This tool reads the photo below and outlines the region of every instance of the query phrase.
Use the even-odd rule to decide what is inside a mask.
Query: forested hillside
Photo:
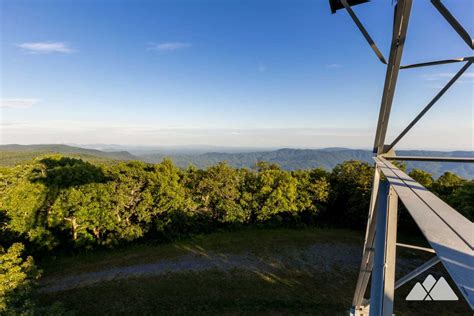
[[[32,258],[24,260],[22,255],[25,247],[27,252],[40,257],[57,250],[75,251],[100,247],[111,247],[136,240],[150,239],[167,240],[195,234],[224,229],[252,226],[323,226],[364,228],[372,183],[373,165],[359,161],[348,161],[338,165],[330,172],[319,168],[287,171],[272,163],[260,161],[250,169],[234,168],[223,162],[205,169],[180,169],[167,159],[156,165],[135,161],[110,164],[94,164],[79,159],[57,155],[47,155],[17,166],[0,168],[0,271],[9,278],[0,279],[0,288],[3,292],[0,309],[13,308],[23,312],[34,308],[27,299],[37,276]],[[472,220],[474,213],[474,181],[465,180],[452,173],[446,173],[436,180],[429,174],[420,170],[412,170],[409,175],[433,191]],[[403,211],[400,220],[400,227],[411,227]],[[8,283],[10,278],[16,278],[17,283]]]
[[[175,164],[181,167],[186,167],[191,164],[201,168],[205,168],[224,161],[237,168],[250,167],[259,161],[265,161],[276,163],[286,170],[293,170],[315,168],[322,168],[326,170],[331,170],[337,165],[345,161],[352,160],[356,160],[373,163],[373,155],[371,151],[339,148],[329,148],[325,149],[282,149],[274,151],[249,152],[239,153],[223,153],[213,152],[201,154],[185,155],[187,154],[170,154],[162,153],[141,155],[142,160],[153,163],[159,162],[164,158],[171,158]],[[432,174],[436,178],[448,171],[470,179],[474,178],[474,166],[469,164],[438,162],[406,162],[407,170],[418,169],[422,169]],[[406,156],[462,157],[474,157],[474,152],[470,151],[455,151],[451,152],[435,151],[401,150],[396,154]]]
[[[108,162],[119,161],[138,160],[141,159],[125,151],[113,151],[109,152],[92,149],[88,149],[60,144],[28,145],[19,145],[14,144],[10,145],[0,145],[0,166],[13,166],[28,161],[45,154],[62,154],[71,157],[79,158],[93,162]]]
[[[206,169],[189,168],[185,170],[177,168],[169,159],[157,164],[148,164],[136,161],[113,164],[94,164],[78,159],[55,155],[41,157],[31,162],[14,167],[1,169],[0,206],[4,221],[2,241],[18,238],[36,245],[36,249],[52,249],[56,247],[90,247],[96,245],[110,245],[143,237],[149,234],[175,236],[231,225],[243,225],[272,222],[298,222],[315,223],[325,221],[334,225],[353,227],[364,227],[372,180],[373,168],[370,164],[358,161],[347,161],[338,165],[330,172],[319,168],[303,170],[285,171],[275,164],[260,161],[251,169],[236,169],[225,163],[220,163]],[[416,169],[409,174],[471,218],[473,205],[472,192],[473,180],[469,181],[451,173],[446,173],[435,181],[429,173]]]

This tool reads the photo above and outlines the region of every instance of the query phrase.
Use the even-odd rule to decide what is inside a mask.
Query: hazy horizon
[[[41,145],[45,146],[50,145],[63,145],[88,149],[95,149],[103,151],[112,150],[126,150],[124,151],[132,150],[142,151],[153,150],[172,150],[208,152],[214,150],[218,150],[231,153],[265,151],[271,151],[287,149],[304,150],[320,150],[339,149],[358,150],[371,151],[373,148],[365,147],[333,146],[323,147],[286,146],[238,146],[220,145],[198,144],[170,145],[154,145],[132,144],[95,143],[81,144],[83,143],[6,143],[0,145],[1,146],[17,145],[24,146],[37,146]],[[474,149],[464,149],[428,148],[407,148],[403,147],[396,150],[401,151],[412,151],[416,150],[425,151],[443,151],[447,152],[460,151],[472,152]]]

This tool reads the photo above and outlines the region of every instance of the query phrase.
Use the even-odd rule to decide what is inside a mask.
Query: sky
[[[41,0],[0,0],[0,144],[62,143],[167,146],[197,145],[312,148],[333,147],[372,148],[386,69],[377,59],[345,11],[331,14],[327,0],[181,0],[167,1],[97,0],[63,1]],[[473,150],[474,128],[474,67],[471,67],[399,144],[398,148],[411,149]],[[473,55],[472,51],[429,2],[416,0],[413,6],[402,64],[406,64]],[[401,71],[391,115],[387,142],[394,138],[436,94],[463,65],[459,63]],[[353,8],[388,60],[394,6],[392,0],[374,0]],[[449,1],[444,3],[470,33],[474,35],[474,0]]]

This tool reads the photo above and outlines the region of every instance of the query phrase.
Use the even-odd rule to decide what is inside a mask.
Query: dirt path
[[[326,273],[336,269],[357,271],[360,263],[361,251],[359,246],[342,244],[319,243],[304,249],[289,249],[271,256],[261,257],[251,253],[239,254],[211,253],[203,254],[197,253],[181,256],[174,259],[164,260],[158,262],[113,268],[59,278],[50,278],[46,277],[41,280],[40,292],[46,293],[69,290],[80,287],[90,286],[101,282],[136,277],[156,276],[168,273],[183,272],[198,272],[216,269],[222,271],[229,271],[233,269],[240,269],[262,274],[272,274],[278,271],[287,270],[315,273]],[[416,262],[400,259],[397,263],[401,269],[416,266]]]

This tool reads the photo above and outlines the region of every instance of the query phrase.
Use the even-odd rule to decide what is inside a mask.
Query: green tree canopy
[[[432,176],[431,174],[420,169],[414,169],[407,174],[416,181],[422,185],[427,188],[431,187],[434,181]]]
[[[5,315],[25,315],[32,314],[35,306],[31,298],[31,293],[34,287],[36,281],[40,275],[34,263],[33,257],[29,256],[23,259],[22,254],[24,250],[23,244],[19,243],[14,243],[9,249],[5,250],[0,247],[0,314]]]

